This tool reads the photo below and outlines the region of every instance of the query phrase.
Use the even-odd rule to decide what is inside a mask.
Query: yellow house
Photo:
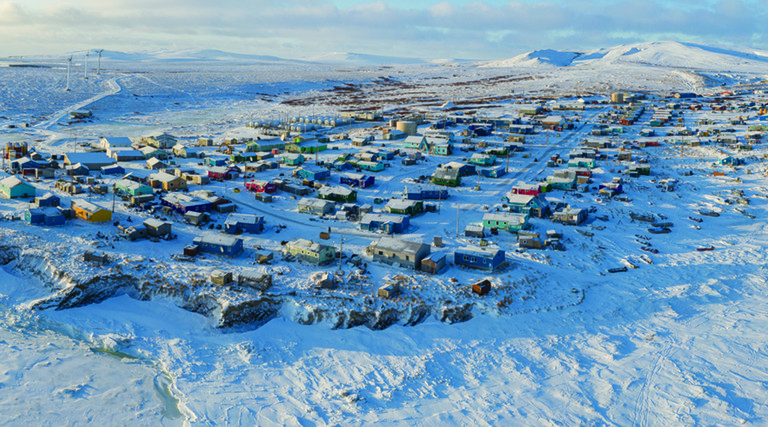
[[[73,200],[72,207],[77,217],[90,222],[96,222],[111,221],[112,213],[108,210],[102,208],[90,202],[83,200]]]

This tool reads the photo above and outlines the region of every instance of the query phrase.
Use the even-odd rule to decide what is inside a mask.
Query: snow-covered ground
[[[121,288],[99,303],[65,310],[29,310],[62,284],[21,275],[31,269],[15,260],[0,269],[0,423],[43,423],[319,425],[338,424],[700,425],[765,424],[767,416],[765,250],[768,245],[768,192],[761,144],[747,155],[705,141],[701,148],[675,144],[679,137],[638,138],[636,124],[621,139],[663,141],[662,146],[631,150],[652,165],[652,177],[629,178],[624,188],[633,201],[598,202],[594,194],[552,193],[547,198],[594,210],[582,234],[540,218],[531,221],[538,232],[553,228],[563,233],[567,251],[519,251],[514,236],[500,235],[488,239],[507,251],[513,267],[493,275],[452,268],[440,276],[419,275],[401,301],[367,303],[365,297],[393,275],[410,272],[372,264],[361,287],[316,293],[308,279],[318,268],[278,260],[272,297],[280,298],[278,317],[259,327],[221,330],[211,318],[181,309],[188,295],[150,294]],[[568,67],[565,53],[552,51],[531,57],[557,59],[558,64],[508,63],[479,68],[473,64],[362,66],[280,63],[251,64],[152,62],[103,64],[103,75],[73,80],[72,92],[64,92],[66,69],[0,67],[0,125],[29,123],[31,127],[2,130],[0,142],[27,141],[47,152],[60,153],[101,136],[147,136],[166,131],[188,140],[201,136],[217,138],[248,133],[244,122],[288,115],[333,114],[356,105],[395,110],[434,107],[446,101],[476,106],[490,115],[516,114],[515,100],[630,90],[656,92],[707,90],[719,83],[755,82],[765,75],[758,53],[742,68],[712,49],[706,70],[694,62],[674,66],[676,59],[693,45],[666,45],[666,54],[655,45],[592,53]],[[468,241],[454,232],[502,205],[500,200],[513,183],[538,180],[555,171],[542,161],[555,153],[565,156],[584,139],[609,140],[589,135],[598,116],[611,110],[606,105],[564,114],[585,124],[572,131],[529,136],[526,155],[511,157],[508,176],[496,180],[468,178],[436,212],[417,217],[405,238],[427,242],[441,234],[448,252]],[[377,236],[340,221],[312,221],[295,211],[295,200],[279,195],[273,204],[257,205],[247,192],[234,193],[239,181],[205,186],[236,201],[242,210],[266,215],[267,232],[246,237],[246,246],[280,250],[280,240],[314,234],[329,227],[345,233],[344,252],[360,254]],[[171,260],[200,230],[174,221],[179,238],[160,249],[157,243],[116,241],[98,248],[123,257],[110,268],[110,274],[165,274],[169,282],[191,280],[215,267],[267,270],[245,258],[222,262],[212,256],[189,266]],[[32,254],[45,254],[72,277],[90,277],[99,272],[75,258],[109,227],[70,221],[68,228],[33,228],[18,221],[2,221],[3,245],[26,245]],[[473,309],[470,321],[448,324],[433,313],[413,327],[400,322],[380,331],[361,326],[340,330],[332,315],[319,320],[315,313],[363,304],[369,310],[382,310],[394,304],[425,304],[436,308],[469,303]],[[373,189],[359,190],[362,203],[403,191],[419,175],[428,175],[445,159],[434,157],[411,169],[396,164],[379,175]],[[658,255],[639,251],[648,224],[630,221],[629,212],[652,213],[674,224],[672,234],[648,236]],[[682,120],[691,128],[700,119],[714,119],[717,128],[743,113],[685,112]],[[468,293],[465,285],[484,276],[493,280],[495,292],[483,300]],[[598,162],[594,185],[612,179],[624,165],[612,160]],[[90,108],[96,116],[92,122],[66,123],[69,110]],[[712,165],[727,154],[747,158],[747,164],[736,169]],[[349,143],[339,143],[319,158],[326,161],[355,150]],[[7,217],[29,206],[25,201],[1,202],[0,213]],[[253,297],[249,294],[203,288],[233,302]],[[661,177],[681,180],[675,192],[662,192],[656,184]],[[740,190],[752,201],[741,214],[730,201]],[[716,209],[721,216],[693,223],[699,208]],[[117,219],[141,215],[118,204]],[[638,266],[624,273],[604,274],[609,267]],[[272,178],[290,171],[283,167],[262,176]],[[350,133],[366,133],[366,126],[355,126]],[[112,198],[93,198],[106,207]],[[723,177],[711,176],[715,169],[727,172]],[[695,251],[712,244],[713,252]],[[452,161],[472,154],[458,152]],[[194,160],[183,165],[200,169]]]

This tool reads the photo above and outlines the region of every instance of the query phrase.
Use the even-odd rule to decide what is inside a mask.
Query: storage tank
[[[405,135],[410,136],[417,134],[417,126],[416,122],[412,121],[398,121],[396,129],[402,131]]]

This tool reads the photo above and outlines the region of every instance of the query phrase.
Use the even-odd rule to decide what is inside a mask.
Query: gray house
[[[404,267],[416,270],[421,269],[422,260],[430,254],[430,246],[422,243],[409,241],[388,237],[383,237],[378,241],[371,244],[368,248],[373,257],[373,261],[388,264],[399,264]]]
[[[316,215],[323,215],[328,214],[334,211],[335,207],[335,203],[331,201],[325,200],[306,198],[302,198],[298,203],[298,211],[301,213],[306,213]]]

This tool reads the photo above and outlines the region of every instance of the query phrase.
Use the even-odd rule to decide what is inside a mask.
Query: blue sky
[[[444,1],[402,0],[380,1],[321,0],[0,0],[0,55],[64,54],[71,51],[101,48],[128,52],[161,49],[218,49],[241,53],[272,55],[288,58],[309,58],[332,52],[351,52],[392,56],[431,58],[499,59],[538,49],[584,50],[630,43],[661,40],[690,41],[722,46],[737,46],[768,50],[768,17],[764,3],[753,0],[645,0],[556,0],[542,1],[462,0]]]

